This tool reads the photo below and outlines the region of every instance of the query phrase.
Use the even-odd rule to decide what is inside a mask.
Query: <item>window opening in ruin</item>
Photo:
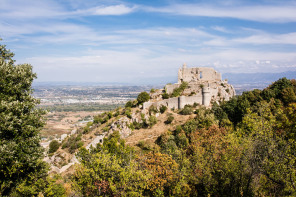
[[[200,73],[200,78],[201,80],[203,76],[202,75],[202,70]]]

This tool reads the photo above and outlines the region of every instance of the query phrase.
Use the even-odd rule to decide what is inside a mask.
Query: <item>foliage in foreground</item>
[[[296,196],[296,145],[295,141],[296,133],[296,81],[283,78],[275,82],[263,90],[255,90],[244,93],[220,105],[214,105],[211,110],[202,108],[195,111],[196,117],[182,125],[178,125],[175,130],[166,132],[156,140],[157,146],[148,149],[142,144],[143,151],[136,151],[124,143],[117,131],[105,139],[103,144],[89,150],[81,148],[77,155],[81,163],[76,165],[75,173],[66,184],[59,176],[47,177],[47,168],[42,159],[42,149],[40,145],[39,130],[43,125],[42,112],[34,107],[39,102],[31,97],[31,84],[35,76],[30,65],[14,65],[13,55],[0,44],[0,72],[1,76],[0,85],[0,196],[7,196],[80,196]],[[94,122],[103,124],[113,117],[112,112],[96,117]],[[155,124],[158,119],[152,118],[148,123]],[[72,140],[79,142],[79,136]]]
[[[14,190],[16,190],[18,185],[25,185],[35,181],[46,176],[47,169],[45,164],[42,160],[43,156],[43,149],[40,144],[39,132],[44,123],[42,119],[43,112],[35,108],[39,101],[35,99],[31,96],[32,91],[31,87],[33,80],[36,76],[32,71],[32,66],[28,64],[14,65],[14,62],[11,58],[13,57],[13,53],[6,49],[4,45],[0,45],[0,97],[0,178],[0,194],[4,196],[9,194]]]
[[[177,126],[175,130],[166,132],[157,139],[158,148],[147,149],[146,146],[140,146],[144,150],[136,152],[122,141],[117,133],[105,140],[104,144],[90,151],[81,150],[79,154],[81,162],[75,173],[74,180],[75,190],[86,196],[102,196],[106,195],[113,196],[192,196],[296,196],[296,189],[294,184],[296,180],[296,158],[295,147],[296,105],[295,101],[296,84],[294,80],[288,80],[284,78],[274,83],[263,91],[257,90],[246,92],[242,95],[220,105],[215,105],[211,110],[202,108],[196,111],[196,117],[182,125]]]
[[[0,45],[0,134],[0,196],[11,196],[15,197],[22,196],[66,196],[66,190],[60,176],[48,176],[48,166],[43,160],[44,150],[40,144],[39,132],[44,124],[42,116],[45,112],[35,107],[40,102],[31,96],[32,91],[31,87],[33,80],[37,76],[32,71],[32,66],[28,64],[15,65],[13,58],[14,54],[7,50],[5,45]]]

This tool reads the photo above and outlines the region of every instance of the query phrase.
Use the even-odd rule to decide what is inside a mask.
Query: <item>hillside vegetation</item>
[[[60,174],[47,174],[48,168],[42,160],[43,156],[38,131],[43,124],[41,116],[43,111],[36,110],[37,101],[30,96],[31,91],[31,82],[35,76],[30,65],[13,65],[12,54],[0,45],[0,71],[2,75],[0,86],[0,113],[1,119],[0,136],[0,196],[7,196],[296,196],[296,157],[295,153],[296,115],[296,80],[280,79],[264,89],[245,92],[241,95],[233,98],[229,101],[214,105],[210,110],[198,105],[188,106],[181,110],[169,109],[163,106],[159,109],[151,107],[146,111],[141,109],[139,104],[147,99],[147,94],[141,93],[138,100],[128,102],[124,107],[94,116],[94,121],[67,138],[61,143],[53,141],[50,146],[49,156],[55,157],[55,165],[65,166],[76,152],[79,162],[67,172]],[[98,143],[95,147],[89,145],[97,136],[105,135],[102,145]]]
[[[77,154],[80,164],[76,165],[71,176],[71,189],[83,196],[222,196],[295,196],[296,164],[295,145],[296,121],[296,81],[282,78],[263,90],[255,90],[247,92],[219,105],[215,104],[210,110],[197,105],[193,106],[186,106],[182,111],[167,109],[160,111],[150,108],[146,115],[142,115],[142,121],[138,122],[134,121],[129,127],[133,128],[131,133],[123,139],[120,129],[111,131],[102,144],[90,149],[80,148]],[[94,132],[108,133],[113,122],[125,116],[134,119],[135,114],[142,113],[135,102],[127,103],[128,107],[96,116],[93,124],[83,129],[86,134],[81,134],[82,139]],[[173,117],[171,123],[169,117]]]

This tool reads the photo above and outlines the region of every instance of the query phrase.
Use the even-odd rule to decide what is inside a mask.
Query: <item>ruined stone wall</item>
[[[171,94],[175,88],[177,88],[181,85],[179,84],[169,84],[165,86],[166,92],[169,94]]]
[[[166,99],[156,102],[151,102],[149,101],[144,103],[143,105],[143,109],[147,109],[151,106],[153,105],[158,108],[162,106],[162,105],[166,106],[170,109],[175,108],[175,109],[179,109],[184,108],[185,105],[192,105],[195,103],[202,105],[203,101],[203,96],[201,95],[196,95],[192,96],[183,96]]]
[[[174,84],[169,84],[165,86],[165,89],[168,94],[172,94],[173,90],[181,85],[182,82],[187,82],[189,86],[185,89],[180,97],[171,98],[162,100],[160,92],[159,95],[151,95],[152,100],[143,104],[143,109],[147,109],[152,105],[159,107],[162,105],[166,106],[169,108],[177,108],[179,109],[184,108],[185,105],[192,105],[196,103],[209,107],[212,101],[219,103],[219,102],[224,100],[228,100],[235,95],[235,91],[232,85],[228,84],[226,80],[222,81],[221,74],[216,71],[212,68],[201,67],[195,68],[187,68],[185,64],[183,67],[179,69],[178,78],[178,83]]]
[[[192,96],[183,96],[182,101],[182,103],[180,103],[180,108],[178,109],[184,108],[185,105],[194,105],[192,104],[196,103],[201,105],[203,101],[203,99],[202,95],[196,95]]]
[[[184,68],[180,68],[178,74],[178,84],[180,84],[183,82],[193,83],[207,81],[221,81],[222,79],[221,74],[216,71],[212,68],[200,67],[195,68],[191,68],[183,67]]]
[[[178,97],[174,97],[174,98],[165,99],[157,102],[150,102],[150,101],[143,103],[143,109],[147,109],[151,106],[153,105],[158,108],[162,106],[162,105],[166,106],[170,109],[173,108],[178,109],[179,105],[179,101]]]
[[[174,108],[177,109],[178,109],[179,102],[178,97],[173,97],[175,98],[164,99],[164,100],[157,103],[157,107],[160,107],[162,105],[166,106],[170,109]]]

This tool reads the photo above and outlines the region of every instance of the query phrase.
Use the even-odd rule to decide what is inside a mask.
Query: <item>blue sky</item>
[[[296,71],[296,1],[252,0],[244,1],[238,0],[210,1],[190,1],[166,0],[162,1],[132,0],[40,0],[0,0],[0,36],[3,43],[16,54],[15,58],[18,63],[31,63],[38,76],[38,81],[112,82],[121,82],[136,83],[140,81],[150,83],[174,79],[177,75],[177,70],[184,62],[190,67],[208,66],[213,67],[221,73],[248,73]]]

